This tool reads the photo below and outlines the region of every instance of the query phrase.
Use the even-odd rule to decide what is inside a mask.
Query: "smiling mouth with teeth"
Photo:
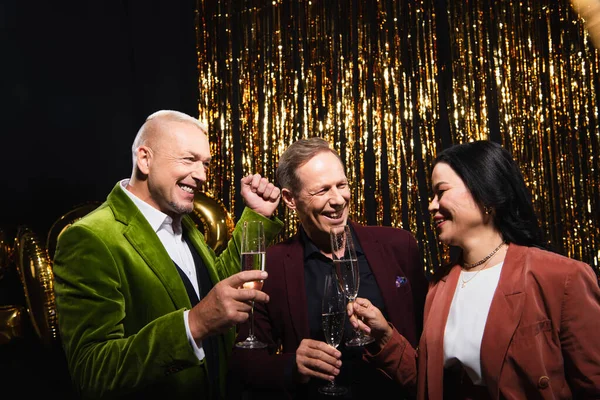
[[[191,194],[194,194],[195,190],[192,187],[180,184],[179,187],[183,190]]]
[[[343,217],[344,213],[344,208],[336,210],[334,210],[336,211],[324,213],[324,215],[331,219],[338,219]]]

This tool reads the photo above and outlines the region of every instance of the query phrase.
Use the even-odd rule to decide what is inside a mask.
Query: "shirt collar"
[[[310,258],[316,253],[323,255],[321,252],[311,239],[310,239],[301,225],[300,225],[298,229],[303,243],[304,243],[304,261]],[[357,257],[364,254],[359,242],[356,237],[354,230],[350,224],[351,231],[357,253]]]
[[[300,234],[303,244],[304,242],[304,260],[306,260],[312,257],[315,253],[318,254],[323,255],[314,243],[308,236],[302,226],[300,224],[299,229]]]
[[[126,194],[134,203],[147,220],[155,232],[158,232],[161,228],[165,228],[172,234],[181,234],[181,221],[174,224],[172,218],[164,213],[158,210],[136,196],[125,188],[129,182],[129,179],[124,179],[120,181],[120,186]]]

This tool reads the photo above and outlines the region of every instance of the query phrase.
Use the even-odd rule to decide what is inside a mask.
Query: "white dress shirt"
[[[498,284],[503,262],[486,269],[473,272],[461,271],[456,290],[451,305],[444,333],[444,366],[449,367],[460,362],[475,385],[485,385],[482,378],[480,356],[482,338],[493,296]]]
[[[187,243],[183,239],[181,221],[174,223],[172,218],[143,201],[126,189],[129,179],[124,179],[120,181],[120,186],[138,208],[147,220],[152,228],[155,232],[171,258],[189,278],[199,299],[200,295],[195,265],[191,251]],[[202,360],[205,356],[201,343],[196,343],[191,334],[188,317],[189,310],[184,311],[184,321],[187,335],[197,357]]]

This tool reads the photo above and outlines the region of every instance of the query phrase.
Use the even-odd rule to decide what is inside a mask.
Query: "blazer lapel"
[[[135,250],[152,270],[165,287],[171,298],[176,309],[183,308],[191,308],[191,303],[187,295],[185,288],[173,262],[157,236],[143,215],[124,192],[122,188],[118,187],[119,183],[117,184],[108,196],[107,201],[112,209],[116,219],[127,226],[123,234]]]
[[[393,268],[388,268],[389,260],[384,259],[384,252],[381,244],[370,234],[368,230],[353,222],[350,222],[356,234],[358,240],[363,250],[373,274],[376,280],[384,302],[385,306],[390,309],[403,300],[399,295],[394,285],[390,285],[389,282],[395,282],[396,277]]]
[[[197,251],[200,256],[201,257],[208,272],[213,285],[217,283],[221,279],[219,279],[209,247],[205,242],[202,234],[196,227],[190,217],[185,216],[182,220],[182,225],[187,238]]]
[[[450,308],[455,291],[460,273],[460,268],[454,266],[449,274],[440,280],[432,289],[431,308],[427,315],[427,319],[424,323],[424,335],[426,343],[427,353],[426,369],[428,398],[437,399],[441,399],[443,395],[444,355],[444,333]]]
[[[501,371],[510,342],[520,321],[526,296],[523,290],[525,261],[523,247],[510,244],[501,272],[498,285],[493,298],[488,315],[481,346],[481,365],[486,384],[490,389],[490,393],[494,393],[494,398],[498,398],[498,383]]]
[[[286,289],[290,314],[295,317],[291,319],[299,343],[304,338],[309,337],[310,333],[309,329],[307,305],[304,272],[304,254],[303,247],[299,234],[297,234],[283,259]]]
[[[148,227],[135,224],[130,224],[129,228],[124,233],[126,238],[154,272],[164,285],[174,304],[175,308],[191,308],[191,303],[181,279],[172,260],[156,235],[148,235]],[[148,224],[144,219],[146,226]]]

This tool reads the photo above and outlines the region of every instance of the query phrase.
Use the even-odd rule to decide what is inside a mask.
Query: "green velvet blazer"
[[[83,398],[209,398],[213,389],[208,386],[208,372],[206,363],[197,359],[186,335],[183,312],[192,307],[183,283],[173,262],[157,236],[141,212],[117,183],[103,204],[98,208],[66,229],[59,237],[53,263],[59,332],[75,390]],[[189,216],[185,216],[182,222],[184,233],[203,259],[213,284],[240,271],[241,223],[237,224],[227,247],[218,257],[207,244]],[[225,392],[227,363],[236,335],[235,327],[219,336],[219,345],[221,394]],[[267,241],[271,242],[284,225],[278,218],[268,219],[246,208],[239,221],[263,219]]]

